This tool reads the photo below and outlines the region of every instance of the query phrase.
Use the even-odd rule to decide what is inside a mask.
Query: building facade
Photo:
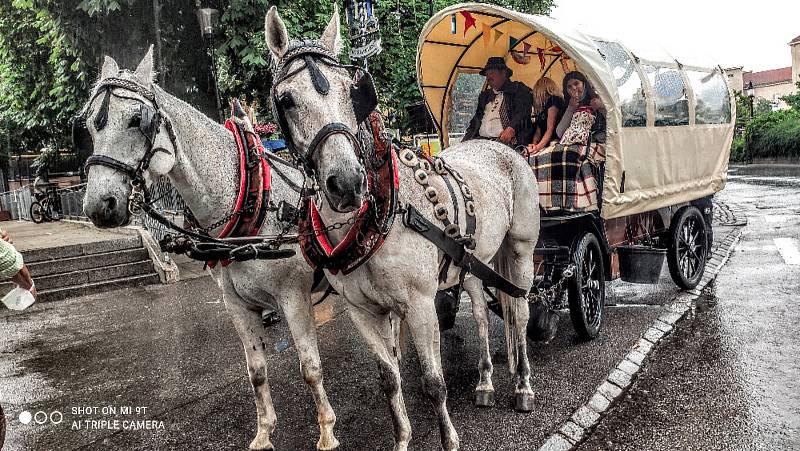
[[[731,88],[735,91],[744,92],[751,81],[753,85],[755,98],[769,100],[773,105],[773,109],[783,109],[789,106],[779,98],[795,93],[797,89],[796,83],[800,81],[800,35],[789,42],[792,66],[757,72],[743,71],[743,67],[733,67],[725,70]]]

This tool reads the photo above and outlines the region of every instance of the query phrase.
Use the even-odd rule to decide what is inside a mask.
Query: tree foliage
[[[788,104],[791,108],[795,110],[800,111],[800,80],[796,84],[797,91],[796,93],[781,97],[781,99]]]
[[[121,53],[120,67],[132,67],[143,54],[148,44],[155,41],[151,0],[5,0],[0,3],[0,106],[0,148],[4,149],[9,136],[14,149],[36,150],[46,145],[69,146],[69,121],[85,101],[89,87],[98,72],[104,54]],[[221,11],[219,27],[212,44],[217,60],[217,73],[222,99],[238,97],[257,102],[260,117],[269,119],[270,59],[263,37],[264,16],[271,3],[267,0],[161,0],[161,31],[163,59],[159,80],[168,90],[213,116],[213,91],[208,63],[195,18],[197,6],[212,7]],[[429,3],[421,0],[373,0],[381,29],[383,52],[368,61],[382,105],[398,113],[393,126],[403,127],[408,123],[403,114],[407,106],[422,100],[416,83],[415,60],[417,40],[422,27],[429,17]],[[333,3],[314,0],[277,0],[277,5],[292,37],[318,37],[332,15]],[[548,13],[554,0],[506,0],[503,6],[531,13]],[[433,0],[434,11],[459,2],[455,0]],[[347,34],[345,15],[340,3],[343,36]],[[345,37],[345,55],[349,45]]]

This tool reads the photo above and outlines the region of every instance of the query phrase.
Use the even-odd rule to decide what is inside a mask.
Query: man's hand
[[[2,230],[0,233],[0,238],[4,241],[8,242],[9,244],[13,244],[13,241],[6,230]]]
[[[505,143],[510,143],[513,138],[514,138],[515,134],[515,130],[511,127],[506,127],[500,135],[498,139],[502,142]]]
[[[538,154],[542,149],[543,148],[538,145],[534,144],[529,144],[526,149],[525,156],[532,156]]]

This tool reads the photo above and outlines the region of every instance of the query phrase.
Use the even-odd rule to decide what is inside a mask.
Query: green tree
[[[780,98],[785,102],[792,108],[800,112],[800,80],[796,84],[797,92]]]

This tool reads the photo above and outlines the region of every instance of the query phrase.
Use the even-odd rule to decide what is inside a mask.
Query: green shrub
[[[790,109],[770,112],[758,115],[747,125],[744,137],[744,149],[745,159],[779,157],[800,157],[800,111]],[[732,146],[732,159],[734,149]]]
[[[744,162],[748,160],[747,155],[745,149],[745,142],[744,137],[740,136],[738,137],[734,137],[731,146],[730,160],[737,162]]]

